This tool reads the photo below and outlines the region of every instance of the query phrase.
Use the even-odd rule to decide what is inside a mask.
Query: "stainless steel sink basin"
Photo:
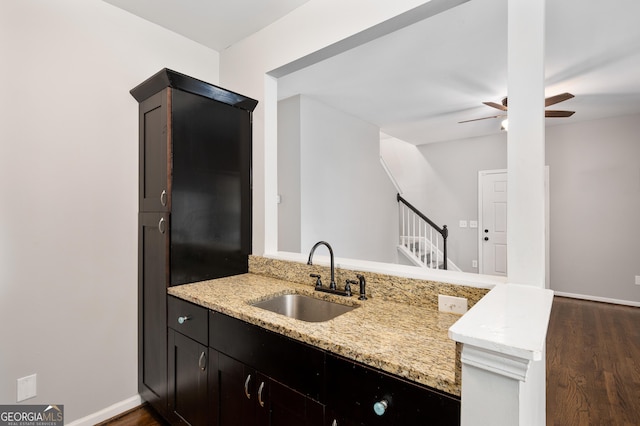
[[[252,304],[254,306],[293,318],[308,322],[322,322],[327,321],[352,310],[357,306],[350,306],[298,294],[288,294],[273,297],[273,298]]]

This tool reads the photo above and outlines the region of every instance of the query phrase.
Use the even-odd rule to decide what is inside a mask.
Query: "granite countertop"
[[[409,305],[374,297],[360,302],[356,296],[349,298],[314,291],[313,286],[296,283],[251,273],[235,276],[172,287],[168,290],[169,294],[291,338],[413,381],[459,396],[460,392],[460,379],[459,356],[456,343],[448,337],[448,328],[461,317],[423,307]],[[250,304],[279,295],[293,293],[304,294],[345,304],[357,305],[358,308],[325,322],[315,323],[301,321],[255,307]]]

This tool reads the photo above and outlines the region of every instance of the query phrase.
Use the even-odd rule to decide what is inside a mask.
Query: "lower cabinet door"
[[[218,407],[219,426],[236,426],[240,425],[253,426],[257,425],[255,410],[257,385],[256,387],[257,378],[255,371],[242,363],[219,352],[218,357],[218,362],[217,387],[214,382],[211,386],[216,388],[217,392],[212,391],[215,399],[211,404]]]
[[[211,405],[218,414],[219,426],[324,426],[324,405],[273,380],[241,362],[218,352],[218,369],[217,380],[217,387],[213,382],[211,393],[213,397]]]
[[[258,379],[259,386],[263,386],[263,392],[258,391],[259,399],[259,407],[258,412],[261,419],[260,425],[279,426],[288,426],[292,425],[301,426],[324,426],[324,405],[277,382],[263,376]]]
[[[208,393],[208,348],[201,344],[169,328],[168,333],[169,352],[168,357],[169,412],[172,418],[172,423],[184,423],[194,426],[203,426],[209,424]]]
[[[346,359],[331,355],[326,357],[327,377],[327,405],[333,414],[338,412],[336,424],[327,423],[331,426],[357,425],[376,426],[420,426],[424,425],[453,426],[460,426],[460,399],[436,390],[415,384]]]
[[[366,424],[361,421],[358,421],[354,419],[351,419],[339,414],[333,410],[327,409],[326,414],[324,425],[327,426],[366,426]]]

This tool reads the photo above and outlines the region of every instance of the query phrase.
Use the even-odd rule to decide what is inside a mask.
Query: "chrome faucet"
[[[307,264],[309,265],[313,265],[312,260],[315,251],[318,246],[324,245],[328,248],[330,256],[330,260],[331,278],[329,289],[332,290],[336,290],[335,276],[334,259],[334,254],[331,246],[327,242],[323,241],[318,241],[312,248],[310,252]],[[319,276],[318,281],[319,283]],[[318,287],[320,286],[315,286]]]

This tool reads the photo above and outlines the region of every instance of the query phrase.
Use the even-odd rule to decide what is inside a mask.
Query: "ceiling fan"
[[[573,94],[565,92],[561,94],[545,98],[545,107],[546,107],[565,101],[574,97]],[[554,110],[545,110],[545,117],[571,117],[576,111]],[[508,108],[508,98],[505,96],[500,104],[493,102],[482,102],[486,105],[507,113]],[[497,115],[462,121],[458,123],[463,123],[488,119],[494,118],[507,117],[506,113]]]

